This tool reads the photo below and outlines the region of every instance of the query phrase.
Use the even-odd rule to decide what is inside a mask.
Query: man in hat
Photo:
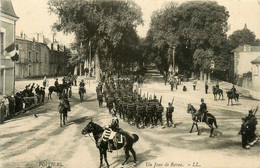
[[[248,134],[248,130],[249,130],[247,125],[246,118],[247,117],[243,117],[242,119],[242,123],[241,128],[238,134],[238,135],[242,135],[242,148],[247,149],[251,148],[250,147],[248,144],[248,136],[249,138]]]
[[[59,86],[58,79],[57,77],[56,80],[54,84],[54,85],[56,88],[57,90],[58,88],[58,84]]]
[[[249,110],[249,113],[247,117],[246,116],[246,120],[248,128],[248,140],[250,143],[248,144],[252,145],[259,139],[256,135],[255,133],[257,122],[257,120],[254,114],[253,115],[253,110]]]
[[[204,100],[205,99],[201,98],[201,103],[199,111],[198,109],[199,113],[198,111],[197,117],[199,117],[203,115],[202,120],[203,121],[207,122],[205,123],[208,124],[207,111],[208,113],[207,108],[207,107],[205,103],[204,104]]]
[[[208,91],[208,87],[209,87],[206,81],[205,86],[205,92],[207,95]]]
[[[172,102],[171,104],[169,101],[168,106],[166,109],[166,114],[167,126],[169,127],[173,126],[174,128],[175,126],[172,119],[172,114],[174,111],[174,107],[172,106]]]
[[[233,97],[236,93],[236,89],[234,84],[231,89],[231,91],[233,95]]]

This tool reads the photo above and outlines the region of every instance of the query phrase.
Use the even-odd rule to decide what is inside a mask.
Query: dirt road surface
[[[260,148],[259,143],[254,146],[249,150],[242,149],[241,144],[241,136],[237,135],[240,129],[241,123],[241,117],[247,115],[249,109],[259,105],[259,101],[251,99],[243,95],[241,89],[241,100],[233,106],[227,106],[226,94],[224,94],[224,100],[214,101],[210,85],[209,94],[204,94],[204,83],[198,83],[196,90],[192,90],[192,82],[183,83],[177,90],[171,91],[169,85],[165,86],[160,76],[154,76],[146,80],[146,83],[141,86],[142,94],[156,94],[158,99],[162,95],[162,103],[165,108],[174,96],[174,103],[175,111],[173,115],[173,119],[176,125],[176,129],[172,127],[163,129],[161,127],[138,129],[134,126],[132,126],[120,119],[120,127],[132,133],[138,134],[140,139],[134,144],[134,148],[137,154],[138,165],[133,165],[133,156],[124,167],[156,168],[171,167],[230,168],[255,168],[260,167]],[[49,101],[44,105],[29,111],[22,116],[5,122],[0,128],[1,161],[0,166],[4,168],[54,168],[58,167],[65,168],[95,168],[99,166],[99,153],[91,137],[82,135],[81,131],[91,119],[102,126],[110,124],[111,118],[104,104],[104,108],[98,108],[95,91],[96,83],[93,81],[87,84],[87,94],[84,98],[84,102],[80,103],[79,97],[77,93],[77,87],[73,86],[73,97],[70,99],[72,107],[72,111],[68,113],[68,120],[66,126],[62,127],[59,126],[58,99],[54,92],[53,99]],[[219,128],[214,131],[214,138],[209,137],[209,128],[203,123],[198,123],[202,133],[199,137],[195,128],[193,133],[189,133],[192,123],[190,114],[187,113],[187,104],[192,103],[198,110],[201,97],[205,99],[209,112],[216,117]],[[112,168],[122,167],[121,164],[124,159],[124,149],[108,154],[108,160]],[[29,82],[25,81],[20,81],[16,83],[18,90],[23,88]],[[220,87],[225,91],[231,88],[230,84],[220,82]],[[187,85],[188,91],[184,93],[181,89],[183,85]],[[33,82],[41,84],[41,80],[36,80]],[[260,119],[260,111],[255,115]],[[33,117],[34,112],[39,116],[37,118]],[[257,131],[260,131],[260,126],[257,124]],[[164,123],[165,121],[165,111],[164,113]]]

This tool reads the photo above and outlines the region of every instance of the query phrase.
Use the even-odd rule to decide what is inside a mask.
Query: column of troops
[[[125,79],[119,80],[116,82],[112,79],[108,79],[104,83],[100,82],[96,88],[97,96],[99,103],[99,107],[101,107],[104,99],[110,114],[119,115],[120,118],[132,125],[136,125],[137,128],[144,128],[149,126],[152,128],[160,124],[163,129],[164,127],[162,116],[163,116],[164,108],[161,103],[162,98],[161,96],[160,102],[157,98],[156,95],[148,97],[143,96],[142,98],[141,94],[137,90],[133,90],[133,86],[134,80]],[[168,127],[174,126],[172,118],[172,113],[174,112],[174,108],[170,102],[166,110],[166,118]]]

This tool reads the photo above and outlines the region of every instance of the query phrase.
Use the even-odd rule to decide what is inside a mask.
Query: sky
[[[36,37],[36,33],[43,33],[45,37],[47,37],[52,41],[52,34],[51,27],[56,20],[58,19],[56,15],[49,13],[47,4],[48,0],[12,0],[15,11],[19,18],[16,25],[16,35],[19,36],[21,32],[25,33],[29,37]],[[242,29],[246,23],[248,28],[256,34],[256,37],[260,39],[260,5],[257,0],[217,0],[218,4],[226,7],[229,12],[230,16],[228,22],[230,29],[228,32],[228,35],[237,30]],[[153,12],[161,8],[170,1],[173,1],[178,3],[182,3],[189,0],[134,0],[142,9],[144,24],[137,27],[137,32],[140,37],[145,37],[150,25],[150,18]],[[67,46],[74,41],[74,35],[65,35],[60,31],[55,37],[59,42]]]

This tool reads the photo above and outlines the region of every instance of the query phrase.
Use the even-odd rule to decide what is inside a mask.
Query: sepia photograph
[[[0,78],[0,168],[260,168],[260,125],[258,121],[260,114],[260,0],[1,0],[0,28],[1,71]]]

